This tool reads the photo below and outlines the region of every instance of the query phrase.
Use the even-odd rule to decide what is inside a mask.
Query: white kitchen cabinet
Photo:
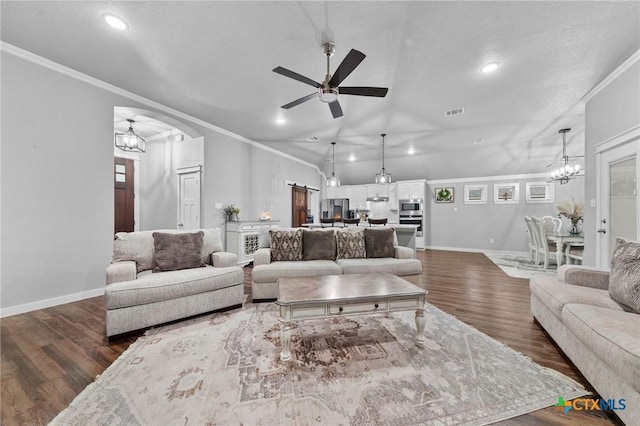
[[[397,182],[397,199],[414,199],[419,198],[425,200],[426,182],[424,181],[408,181],[404,182]]]
[[[226,223],[226,251],[237,254],[238,264],[243,266],[253,261],[255,252],[258,248],[258,236],[261,228],[267,227],[270,228],[277,228],[280,221],[230,221]]]

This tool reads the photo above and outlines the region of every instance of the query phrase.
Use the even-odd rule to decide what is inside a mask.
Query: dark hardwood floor
[[[46,424],[70,403],[79,393],[111,364],[143,331],[109,341],[105,337],[104,298],[98,297],[77,302],[5,318],[1,322],[1,391],[0,396],[1,424],[6,425],[29,425]],[[530,314],[528,280],[508,277],[483,254],[428,250],[417,254],[423,265],[423,274],[412,282],[428,290],[428,302],[499,341],[522,353],[541,365],[555,369],[591,389],[586,380],[533,320]],[[615,416],[595,411],[572,411],[567,416],[554,406],[500,423],[514,425],[601,425],[622,424]],[[245,267],[245,293],[250,294],[250,279],[251,267]]]

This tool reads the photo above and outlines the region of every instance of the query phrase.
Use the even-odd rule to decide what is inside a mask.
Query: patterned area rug
[[[560,395],[567,400],[589,394],[581,386],[559,373],[541,366],[432,306],[426,306],[426,346],[422,350],[414,345],[415,325],[413,312],[394,313],[389,316],[367,315],[303,321],[292,329],[292,361],[284,363],[279,360],[279,327],[274,303],[264,303],[190,320],[151,330],[137,341],[52,421],[57,425],[120,424],[187,425],[287,425],[291,424],[342,425],[437,425],[452,424],[481,425],[508,418],[556,404]]]
[[[547,270],[544,270],[542,263],[536,266],[529,256],[516,254],[506,254],[484,253],[489,259],[508,275],[515,278],[523,278],[528,279],[537,274],[541,274],[556,275],[557,271],[557,266],[554,259],[550,259]]]

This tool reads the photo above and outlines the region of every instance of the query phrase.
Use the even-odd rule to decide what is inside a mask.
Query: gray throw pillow
[[[353,228],[338,229],[336,232],[337,258],[341,259],[366,258],[365,246],[364,228],[357,229]]]
[[[298,261],[302,260],[302,248],[303,228],[298,229],[282,230],[270,230],[271,246],[271,261]]]
[[[365,242],[366,258],[393,258],[395,254],[394,243],[394,228],[365,228]]]
[[[152,272],[172,271],[176,270],[203,267],[205,266],[202,260],[202,255],[204,234],[203,230],[196,233],[169,233],[153,232],[155,254],[155,258],[157,265]]]
[[[325,230],[311,230],[303,229],[303,243],[302,260],[335,260],[336,256],[336,241],[335,234],[333,229]]]
[[[637,313],[640,313],[640,243],[636,242],[629,242],[617,237],[615,246],[613,251],[611,263],[611,270],[609,278],[609,293],[611,298],[622,305],[623,309]]]

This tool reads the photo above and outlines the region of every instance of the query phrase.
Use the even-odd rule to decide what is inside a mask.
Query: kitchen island
[[[388,223],[385,225],[373,225],[373,227],[388,227],[395,228],[398,241],[398,245],[411,248],[415,253],[416,247],[416,232],[419,225],[409,225],[392,223]],[[331,225],[322,225],[318,223],[307,223],[302,225],[303,227],[312,228],[331,228]],[[362,222],[358,225],[348,225],[349,227],[360,226],[358,227],[366,228],[370,226],[367,222]],[[337,222],[332,226],[335,228],[340,228],[347,227],[341,222]]]

